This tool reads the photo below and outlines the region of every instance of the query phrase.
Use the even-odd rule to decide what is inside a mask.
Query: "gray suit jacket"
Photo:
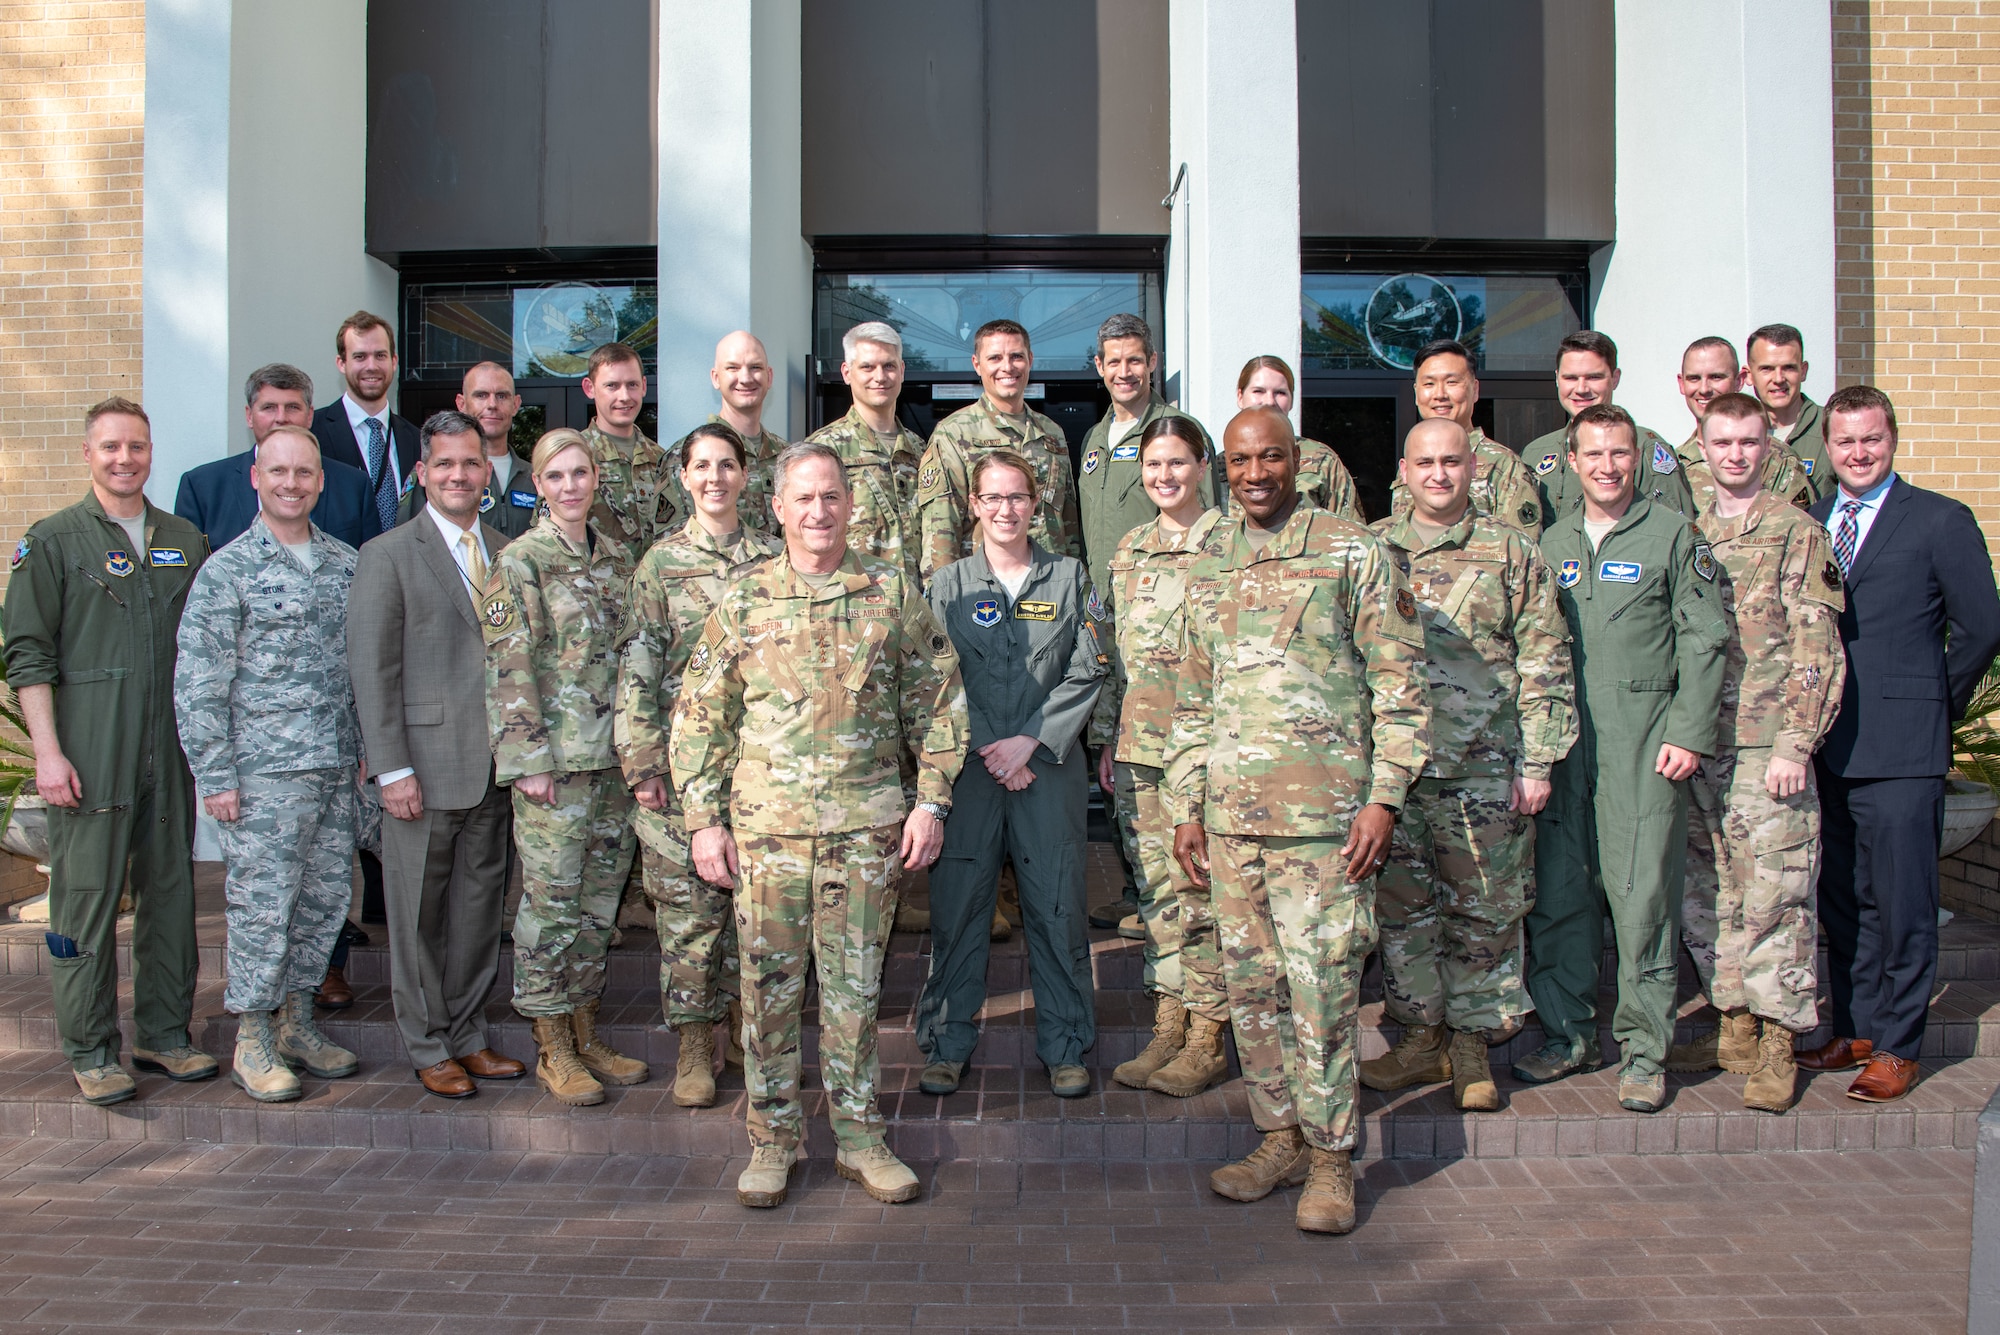
[[[452,555],[436,525],[428,519],[400,525],[367,544],[357,563],[348,615],[348,653],[370,775],[414,767],[426,808],[459,811],[477,806],[488,793],[494,771],[487,719],[484,643],[476,612]],[[502,532],[482,523],[481,532],[491,560],[509,540]]]

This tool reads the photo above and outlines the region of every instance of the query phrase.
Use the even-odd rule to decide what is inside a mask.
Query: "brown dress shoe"
[[[1918,1081],[1919,1063],[1884,1052],[1874,1054],[1846,1092],[1850,1098],[1871,1102],[1892,1102],[1905,1096]]]
[[[457,1059],[457,1064],[473,1077],[484,1080],[503,1080],[520,1078],[526,1073],[526,1066],[521,1062],[505,1056],[489,1048],[474,1053]]]
[[[473,1096],[477,1091],[476,1085],[457,1061],[448,1059],[417,1071],[417,1075],[424,1088],[431,1094],[448,1099],[460,1099]]]
[[[339,967],[329,967],[317,995],[316,1004],[321,1008],[337,1010],[352,1007],[354,996],[351,988],[344,976],[344,970]]]
[[[1798,1051],[1795,1056],[1796,1065],[1801,1069],[1813,1071],[1838,1071],[1860,1066],[1869,1061],[1873,1053],[1872,1041],[1868,1040],[1835,1037],[1819,1048]]]

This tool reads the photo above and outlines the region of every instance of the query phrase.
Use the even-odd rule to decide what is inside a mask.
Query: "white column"
[[[227,0],[191,0],[147,7],[147,128],[143,244],[144,394],[157,452],[149,497],[171,507],[182,471],[248,446],[240,388],[250,369],[272,361],[290,361],[314,377],[317,403],[330,402],[343,388],[333,362],[333,332],[348,313],[365,308],[397,323],[396,274],[364,251],[366,108],[365,0],[266,0],[238,6]]]
[[[1273,352],[1299,367],[1301,307],[1295,0],[1170,0],[1170,164],[1187,172],[1173,210],[1166,284],[1167,375],[1183,406],[1218,435],[1235,410],[1235,375],[1250,356]]]
[[[1806,390],[1821,401],[1834,389],[1835,277],[1831,15],[1828,0],[1688,0],[1668,7],[1646,0],[1618,0],[1615,11],[1616,242],[1601,265],[1594,324],[1618,343],[1624,375],[1617,397],[1640,421],[1678,441],[1692,425],[1672,383],[1684,347],[1698,337],[1721,334],[1739,348],[1752,328],[1776,321],[1798,326],[1813,364]]]
[[[765,413],[765,428],[793,440],[803,434],[811,343],[811,252],[801,233],[800,0],[659,0],[659,340],[657,385],[661,438],[673,440],[714,411],[720,401],[708,379],[716,342],[733,329],[747,328],[763,339],[778,377]]]

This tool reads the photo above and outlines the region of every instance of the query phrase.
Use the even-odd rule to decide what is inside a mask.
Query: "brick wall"
[[[141,369],[141,200],[144,91],[144,5],[138,0],[0,0],[0,553],[8,553],[31,522],[79,497],[88,480],[79,451],[82,412],[111,392],[138,397]]]
[[[1941,904],[1951,911],[1987,921],[2000,922],[2000,822],[1996,822],[1971,843],[1940,863]]]
[[[2000,344],[2000,67],[2000,5],[1972,0],[1834,0],[1838,324],[1837,383],[1874,382],[1896,401],[1901,432],[1898,467],[1917,483],[1948,492],[1971,504],[1993,544],[2000,538]],[[1816,375],[1821,399],[1831,383]]]

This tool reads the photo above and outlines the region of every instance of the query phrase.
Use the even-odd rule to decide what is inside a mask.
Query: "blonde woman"
[[[634,560],[630,548],[589,521],[598,483],[598,465],[583,434],[561,428],[542,435],[533,452],[532,471],[548,510],[527,533],[501,550],[488,579],[482,609],[487,650],[488,709],[499,783],[513,785],[514,833],[526,888],[513,926],[515,1009],[532,1023],[538,1054],[536,1080],[558,1100],[576,1106],[603,1102],[603,1084],[632,1085],[648,1078],[646,1064],[615,1052],[597,1036],[595,1028],[613,922],[633,858],[632,799],[613,747],[612,721],[618,666],[616,646]]]
[[[1358,523],[1365,523],[1351,475],[1338,455],[1326,444],[1301,436],[1297,441],[1299,456],[1296,492],[1316,506]],[[1239,374],[1237,390],[1238,408],[1268,407],[1290,416],[1295,399],[1296,382],[1291,367],[1281,358],[1271,355],[1252,356]]]

